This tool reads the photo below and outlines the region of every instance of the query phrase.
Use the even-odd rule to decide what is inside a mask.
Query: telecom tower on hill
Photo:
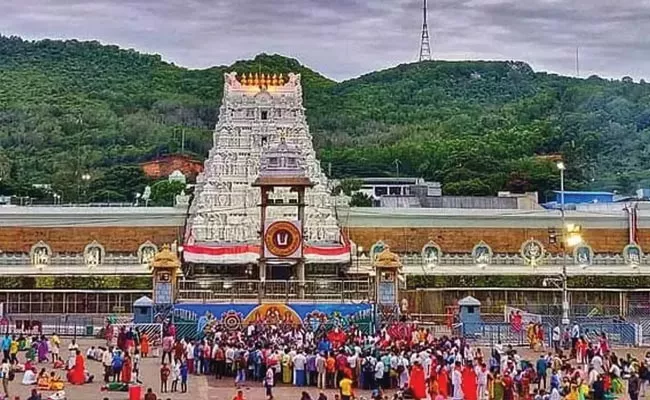
[[[423,24],[422,29],[420,51],[419,58],[419,62],[431,60],[431,53],[429,33],[427,22],[427,0],[423,0]]]

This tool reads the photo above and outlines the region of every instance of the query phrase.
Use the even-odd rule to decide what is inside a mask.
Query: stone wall
[[[557,253],[561,251],[559,246],[555,244],[549,244],[549,234],[548,229],[534,228],[410,228],[400,228],[350,227],[349,232],[351,240],[368,251],[373,244],[380,240],[387,244],[394,251],[398,253],[419,253],[427,242],[432,241],[439,245],[443,253],[470,253],[475,245],[483,241],[491,247],[494,253],[519,253],[522,244],[527,240],[533,238],[542,242],[546,250],[551,253]],[[628,231],[624,229],[588,229],[584,227],[583,232],[583,237],[586,243],[592,247],[595,253],[613,253],[620,254],[628,243]],[[639,229],[639,245],[650,252],[650,229]]]
[[[0,250],[5,253],[29,252],[32,246],[42,240],[49,245],[54,253],[66,252],[73,253],[80,253],[84,251],[85,246],[95,240],[101,244],[108,253],[114,252],[137,253],[139,246],[145,242],[150,241],[158,246],[176,241],[182,244],[182,227],[128,227],[0,227]]]

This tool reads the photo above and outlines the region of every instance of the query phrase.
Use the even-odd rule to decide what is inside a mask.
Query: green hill
[[[211,146],[211,132],[217,119],[225,71],[278,73],[298,72],[302,74],[308,118],[322,163],[331,167],[333,177],[395,175],[397,163],[401,174],[442,181],[446,193],[493,194],[498,190],[538,190],[546,192],[557,187],[557,174],[550,162],[536,156],[560,153],[567,159],[569,187],[611,189],[627,192],[650,182],[650,85],[624,79],[619,82],[597,78],[575,79],[535,72],[522,62],[432,62],[402,65],[337,84],[293,60],[280,56],[261,55],[252,60],[201,70],[188,70],[162,61],[160,57],[91,42],[43,40],[34,42],[0,36],[0,194],[34,192],[27,187],[33,183],[49,183],[70,202],[84,195],[93,200],[127,200],[146,183],[135,164],[180,150],[181,131],[186,135],[185,150],[203,158]],[[86,172],[92,177],[88,183],[80,178]]]

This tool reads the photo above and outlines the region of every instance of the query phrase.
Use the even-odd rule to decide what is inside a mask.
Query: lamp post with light
[[[579,225],[571,224],[566,224],[565,212],[564,173],[566,166],[562,161],[558,161],[557,166],[560,173],[560,206],[562,231],[561,238],[562,262],[562,272],[560,277],[562,288],[562,318],[561,323],[566,326],[570,324],[569,315],[568,283],[567,264],[566,254],[568,248],[572,248],[578,245],[582,242],[582,238],[580,234],[581,228]]]
[[[562,319],[561,321],[562,325],[569,325],[569,314],[568,291],[567,283],[568,279],[567,274],[566,248],[565,239],[566,239],[565,232],[565,208],[564,185],[564,177],[565,165],[562,161],[558,161],[557,166],[560,173],[560,203],[562,234],[561,242],[562,254],[562,273],[561,277],[562,283]]]

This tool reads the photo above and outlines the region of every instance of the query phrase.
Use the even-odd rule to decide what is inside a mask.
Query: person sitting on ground
[[[44,367],[39,373],[37,380],[37,385],[38,389],[43,390],[49,390],[50,386],[50,381],[49,376],[46,371]]]
[[[30,397],[26,400],[42,400],[42,397],[40,393],[38,393],[37,389],[32,389]]]
[[[148,388],[144,398],[144,400],[157,400],[157,397],[155,393],[153,393],[152,388]]]
[[[36,368],[32,368],[26,370],[23,376],[22,383],[24,385],[32,385],[36,384],[38,380],[36,372]]]
[[[96,347],[92,346],[87,350],[86,354],[86,358],[89,360],[95,360],[95,348]]]
[[[59,391],[63,390],[64,386],[64,384],[63,380],[56,375],[56,372],[52,371],[50,375],[49,382],[49,390],[58,391]]]
[[[244,393],[243,395],[243,390],[239,389],[238,388],[237,393],[233,398],[233,400],[245,400]]]
[[[53,366],[53,368],[56,369],[63,369],[64,367],[64,363],[59,357],[54,361]]]

